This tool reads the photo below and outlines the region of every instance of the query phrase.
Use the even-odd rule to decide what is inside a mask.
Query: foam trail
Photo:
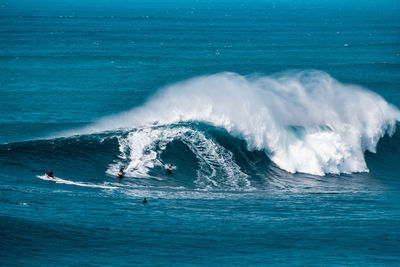
[[[244,189],[248,190],[253,189],[250,185],[247,174],[243,173],[240,168],[233,159],[233,154],[215,141],[202,133],[187,127],[180,126],[166,127],[152,126],[134,130],[128,134],[126,138],[121,137],[119,140],[121,154],[120,158],[129,162],[125,169],[126,177],[139,177],[143,178],[150,177],[148,174],[150,170],[156,166],[165,167],[159,158],[161,152],[165,150],[168,144],[174,140],[178,140],[187,145],[197,158],[199,162],[199,168],[196,183],[201,188],[207,188],[209,189],[222,186],[228,187],[231,189]],[[108,167],[107,174],[114,175],[122,165],[118,161]]]
[[[355,85],[342,84],[324,72],[316,71],[304,71],[302,72],[290,72],[269,76],[260,76],[245,77],[232,73],[223,73],[195,78],[166,87],[142,106],[120,114],[102,119],[95,124],[68,134],[83,134],[127,128],[131,129],[155,124],[160,125],[167,125],[181,122],[200,121],[224,128],[233,135],[245,139],[250,150],[264,150],[275,164],[289,172],[301,172],[313,174],[364,172],[368,171],[364,157],[365,150],[375,152],[378,140],[387,133],[391,135],[395,130],[396,122],[400,120],[400,111],[377,94]]]
[[[37,175],[37,178],[44,180],[52,181],[56,183],[66,184],[84,187],[100,188],[107,189],[114,189],[118,188],[118,187],[107,185],[98,185],[89,183],[77,182],[63,179],[56,177],[53,178],[46,175]]]

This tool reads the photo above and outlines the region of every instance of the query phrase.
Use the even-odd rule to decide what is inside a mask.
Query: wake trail
[[[120,187],[120,186],[101,185],[91,184],[92,183],[77,182],[69,180],[67,180],[56,177],[53,178],[46,175],[37,175],[37,178],[44,180],[50,181],[54,181],[55,183],[73,185],[83,187],[99,188],[106,189],[116,189]]]

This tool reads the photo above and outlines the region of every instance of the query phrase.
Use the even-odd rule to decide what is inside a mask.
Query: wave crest
[[[226,149],[212,138],[208,137],[203,133],[194,129],[183,126],[175,126],[171,127],[146,127],[129,132],[126,137],[119,137],[120,151],[121,153],[120,158],[128,164],[125,164],[118,161],[110,165],[107,171],[108,175],[114,175],[124,164],[126,175],[130,177],[149,177],[149,172],[156,166],[163,168],[165,167],[160,157],[162,153],[172,141],[179,141],[186,145],[196,158],[198,163],[197,178],[195,182],[199,188],[207,189],[216,188],[245,189],[251,189],[247,174],[243,173],[238,164],[234,161],[232,152]]]
[[[340,83],[326,73],[318,71],[303,71],[301,72],[290,72],[268,76],[256,75],[246,77],[233,73],[223,73],[198,77],[168,86],[162,89],[145,104],[126,112],[102,119],[92,125],[68,134],[78,134],[108,131],[125,128],[130,129],[138,129],[152,125],[169,125],[181,122],[205,122],[225,129],[234,136],[245,139],[249,150],[263,150],[276,165],[289,172],[300,172],[318,175],[329,173],[347,173],[368,171],[364,156],[366,150],[375,152],[377,143],[386,133],[392,135],[400,118],[400,111],[378,95],[359,86]]]

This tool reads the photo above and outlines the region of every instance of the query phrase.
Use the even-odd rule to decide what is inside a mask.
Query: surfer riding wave
[[[90,134],[98,132],[124,130],[131,134],[120,138],[121,153],[126,156],[127,149],[137,156],[142,156],[149,159],[159,157],[153,154],[142,154],[159,138],[166,145],[174,139],[165,132],[159,132],[158,128],[151,129],[152,125],[159,127],[180,123],[203,122],[224,129],[234,136],[244,140],[249,151],[262,151],[280,168],[291,173],[299,172],[317,175],[363,172],[369,171],[364,156],[365,151],[375,152],[378,141],[386,134],[392,135],[400,118],[400,111],[375,93],[359,86],[341,83],[326,73],[318,71],[296,71],[265,76],[260,75],[244,76],[233,73],[224,73],[198,77],[163,88],[144,105],[118,115],[104,118],[89,126],[70,132],[65,132],[60,135],[81,134]],[[128,163],[138,175],[148,173],[147,168],[132,157]],[[173,127],[169,132],[174,133]]]

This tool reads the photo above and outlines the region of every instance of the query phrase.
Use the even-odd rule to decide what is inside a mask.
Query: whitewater
[[[400,266],[400,132],[398,127],[400,119],[400,6],[396,0],[328,1],[257,0],[242,1],[206,0],[164,1],[86,0],[44,1],[2,1],[0,8],[0,266],[349,266]],[[118,180],[119,168],[124,170],[125,178]],[[51,169],[55,179],[45,176]]]
[[[164,146],[179,136],[184,136],[193,130],[183,127],[167,127],[181,123],[200,122],[223,128],[233,136],[244,140],[249,151],[263,151],[280,168],[291,173],[306,173],[316,175],[369,172],[364,156],[366,150],[375,153],[378,141],[386,134],[390,136],[395,132],[396,124],[400,119],[400,111],[377,94],[357,85],[341,83],[325,72],[313,70],[306,71],[290,71],[269,75],[256,74],[245,76],[228,72],[202,76],[169,85],[161,89],[144,104],[122,113],[103,118],[86,127],[61,133],[57,136],[66,136],[118,131],[121,130],[131,132],[128,136],[119,139],[120,145],[121,157],[127,159],[126,150],[133,151],[129,156],[130,160],[128,170],[135,170],[131,175],[144,176],[156,164],[160,165],[158,152],[150,148],[162,141]],[[217,153],[229,156],[221,156],[231,167],[231,177],[239,176],[239,179],[245,179],[246,174],[241,172],[229,153],[212,147],[217,145],[211,140],[207,140],[206,148],[216,155],[212,158],[217,159]],[[107,172],[114,173],[121,164],[114,164]],[[196,140],[207,138],[200,133],[196,132]],[[189,145],[195,141],[185,140]]]

